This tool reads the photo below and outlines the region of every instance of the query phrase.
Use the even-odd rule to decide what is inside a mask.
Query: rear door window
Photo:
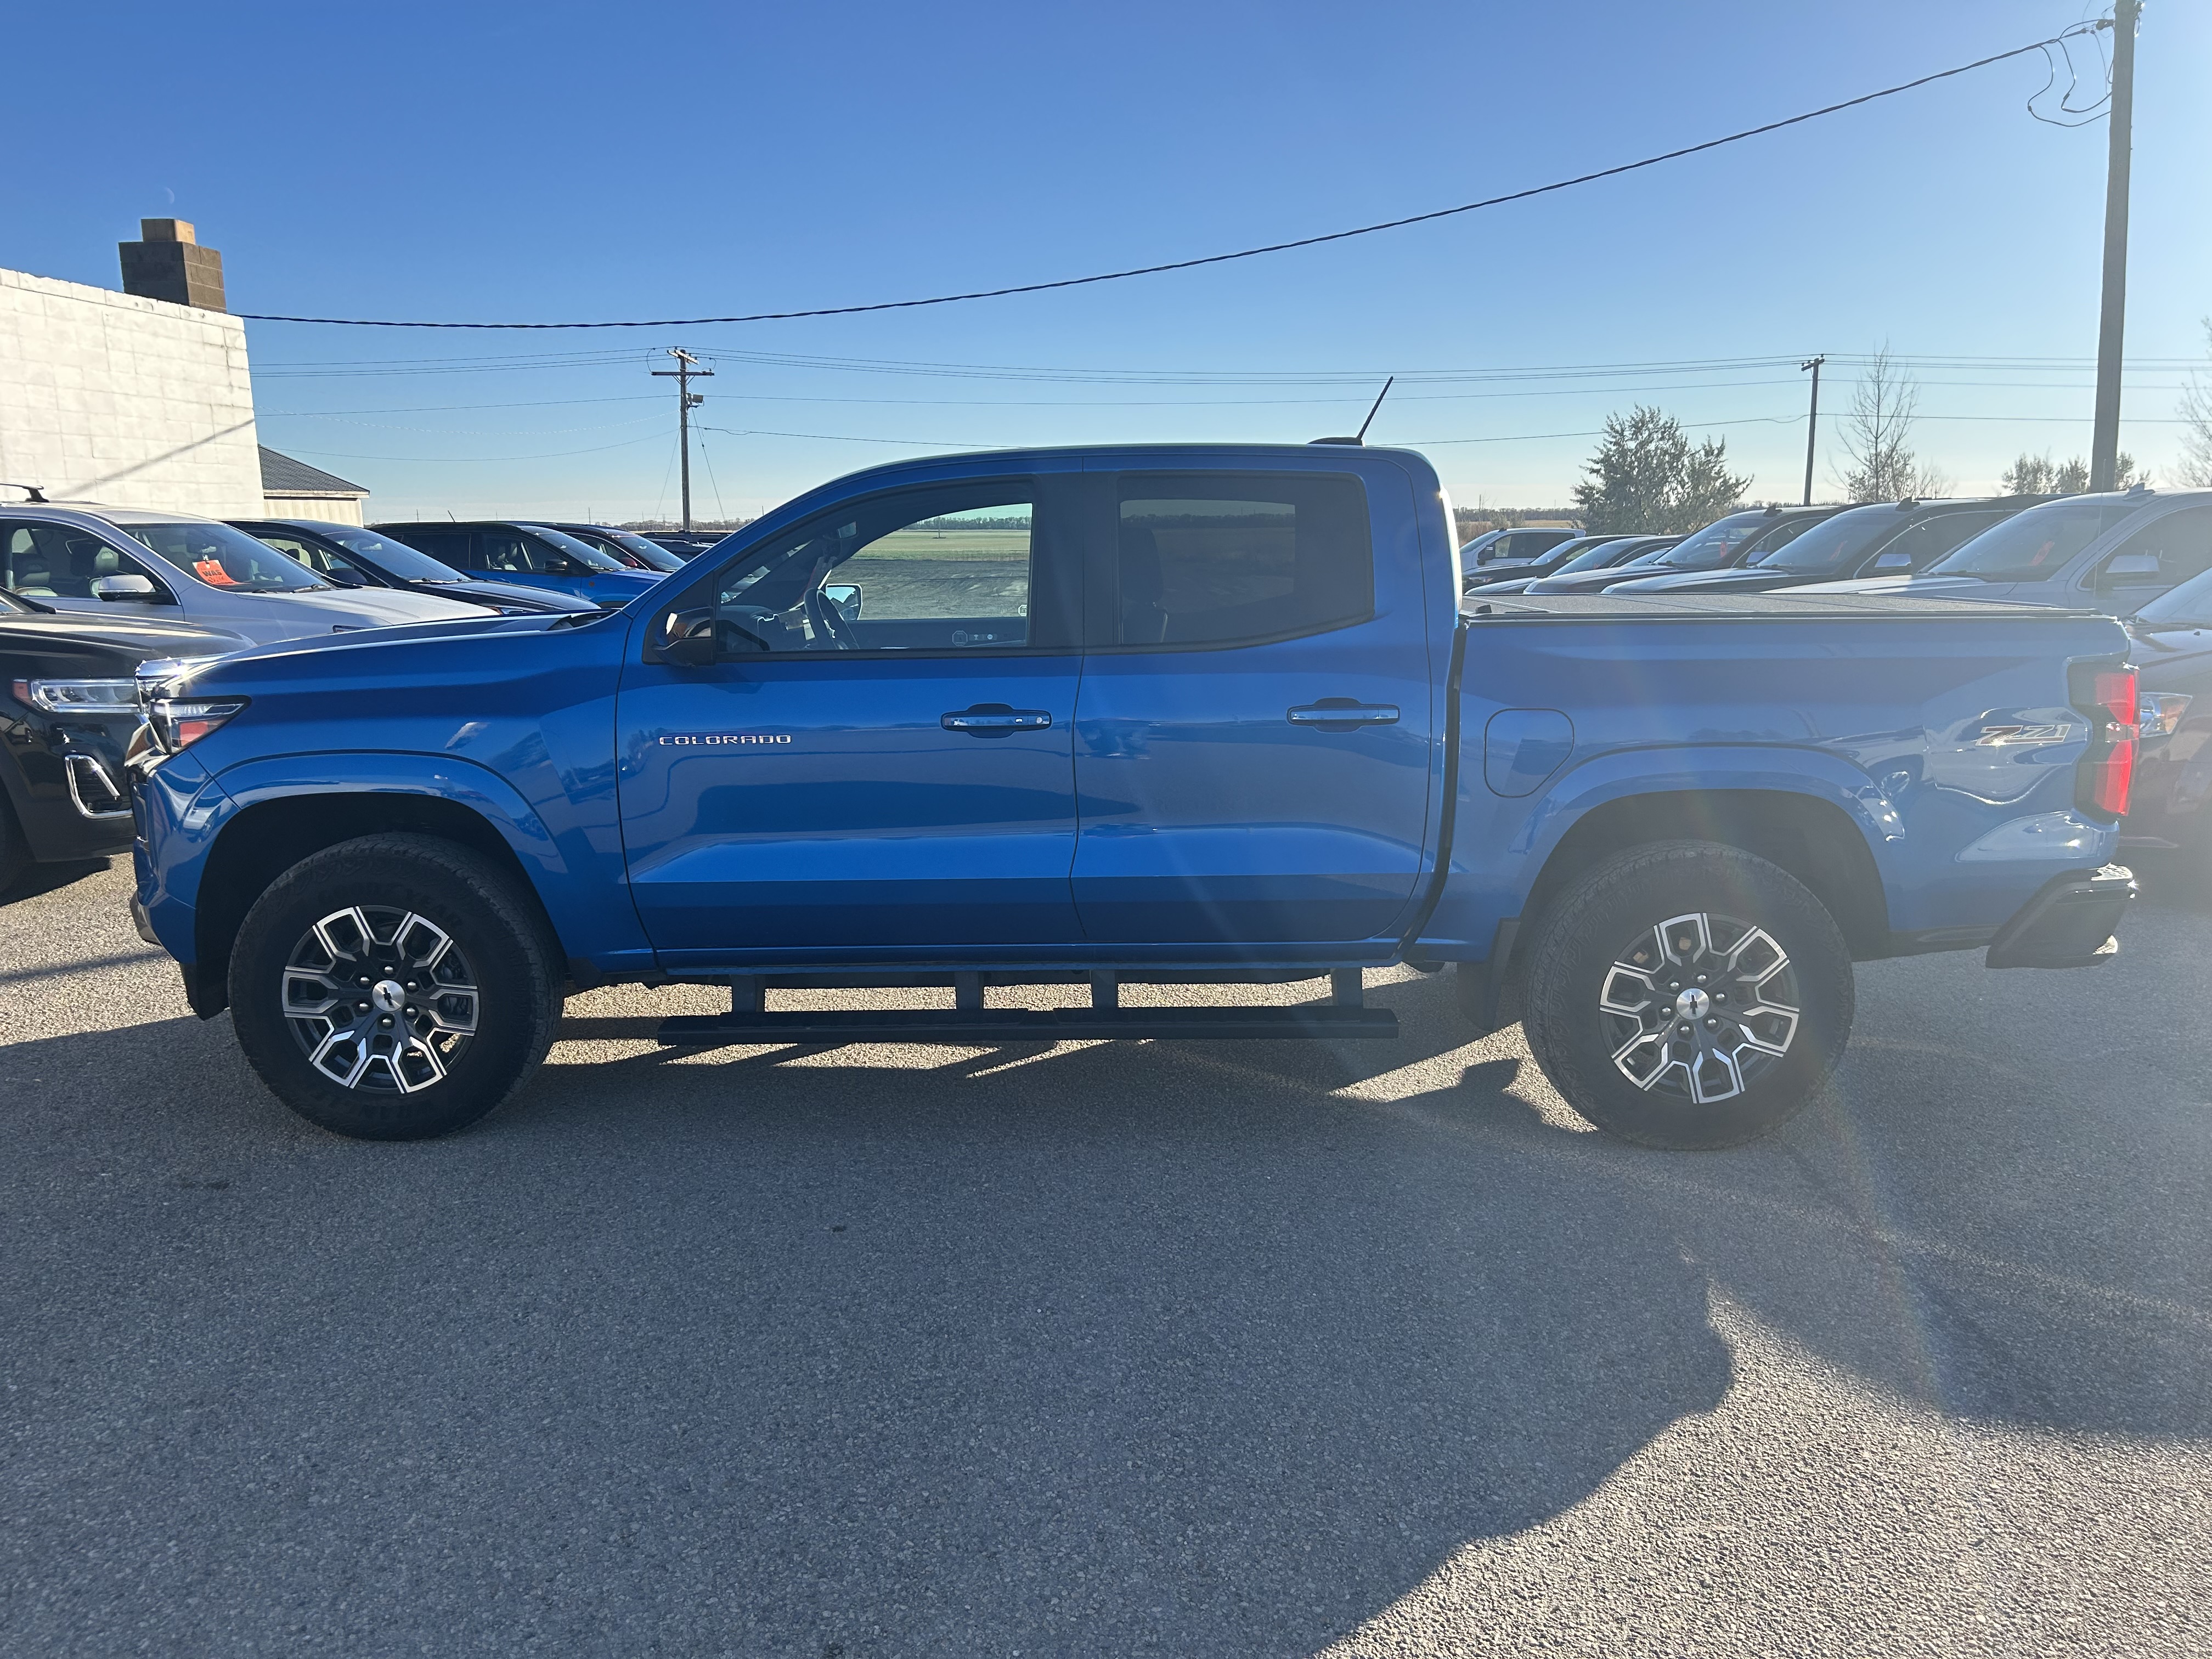
[[[1373,562],[1364,489],[1351,477],[1273,474],[1224,475],[1125,474],[1121,477],[1109,643],[1127,647],[1218,646],[1292,636],[1364,621],[1373,611]]]

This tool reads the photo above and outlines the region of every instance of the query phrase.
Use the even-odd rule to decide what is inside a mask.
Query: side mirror
[[[144,575],[128,574],[94,578],[91,586],[92,593],[104,602],[133,601],[151,602],[156,599],[156,590],[151,580]]]
[[[846,621],[858,620],[861,612],[862,589],[859,585],[847,584],[825,585],[823,590],[823,596]]]
[[[2114,582],[2130,578],[2157,578],[2162,570],[2161,562],[2158,555],[2121,553],[2108,560],[2100,575],[2100,582]]]
[[[710,607],[668,613],[656,624],[649,653],[650,659],[671,665],[694,667],[712,665],[718,658],[714,611]]]
[[[1911,555],[1901,552],[1885,552],[1877,556],[1869,568],[1870,573],[1899,572],[1909,571],[1913,568]]]
[[[349,589],[364,587],[369,585],[367,578],[358,571],[346,566],[334,563],[321,573],[326,580],[337,586]]]

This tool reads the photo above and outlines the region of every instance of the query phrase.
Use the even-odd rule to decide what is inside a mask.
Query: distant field
[[[940,560],[966,562],[981,560],[1025,562],[1030,555],[1030,531],[1025,527],[1002,530],[963,527],[942,530],[901,530],[867,545],[846,568],[861,567],[875,560]]]

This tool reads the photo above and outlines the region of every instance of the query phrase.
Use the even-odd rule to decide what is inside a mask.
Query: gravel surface
[[[1400,974],[1376,989],[1406,1024],[1398,1044],[1156,1044],[661,1051],[649,1039],[660,1015],[714,1006],[693,988],[579,996],[549,1064],[523,1098],[465,1134],[421,1146],[349,1144],[283,1111],[127,925],[121,868],[49,873],[0,913],[0,1653],[58,1654],[1061,1655],[2174,1655],[2212,1653],[2212,1158],[2205,1039],[2212,921],[2201,900],[2138,906],[2118,963],[2088,974],[1987,973],[1976,954],[1870,964],[1836,1097],[1773,1139],[1728,1154],[1659,1155],[1589,1133],[1549,1090],[1514,1031],[1463,1044],[1443,981]]]

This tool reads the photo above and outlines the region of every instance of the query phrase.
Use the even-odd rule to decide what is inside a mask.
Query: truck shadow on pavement
[[[15,1650],[87,1645],[155,1618],[179,1648],[302,1631],[383,1647],[781,1652],[1309,1652],[1403,1597],[1465,1542],[1537,1526],[1581,1502],[1676,1420],[1719,1406],[1733,1372],[1710,1309],[1721,1294],[1814,1358],[1939,1413],[2070,1431],[2212,1434],[2201,1244],[2203,1158],[2136,1098],[2161,1082],[2158,1052],[2120,1078],[2107,1056],[2023,1068],[1995,1032],[1927,1017],[1987,988],[1923,961],[1868,969],[1863,1032],[1832,1102],[1767,1143],[1729,1154],[1666,1158],[1575,1131],[1510,1035],[1463,1048],[1437,981],[1386,987],[1408,1030],[1400,1045],[1125,1045],[1062,1049],[773,1051],[602,1059],[563,1050],[525,1096],[471,1133],[414,1146],[347,1144],[283,1114],[239,1060],[225,1021],[173,1020],[0,1049],[15,1145],[1,1274],[18,1492],[0,1536],[33,1582],[70,1586],[0,1613]],[[2008,1020],[2045,1021],[2057,975],[2027,985]],[[580,1020],[570,1041],[639,1035],[632,1022]]]

